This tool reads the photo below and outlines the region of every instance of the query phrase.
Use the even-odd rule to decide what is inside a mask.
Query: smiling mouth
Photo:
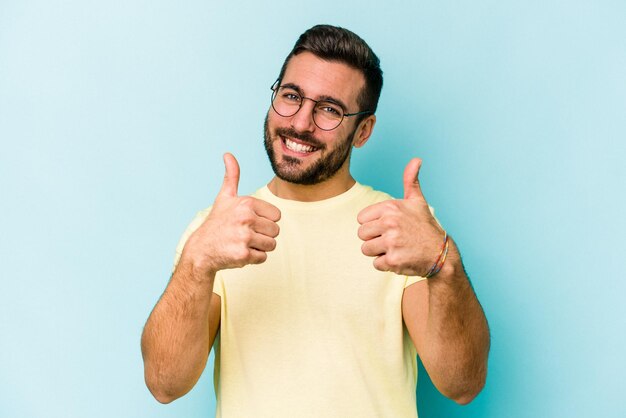
[[[296,142],[288,138],[281,136],[281,139],[283,143],[288,150],[296,152],[302,154],[309,154],[314,152],[318,150],[318,148],[308,145]]]

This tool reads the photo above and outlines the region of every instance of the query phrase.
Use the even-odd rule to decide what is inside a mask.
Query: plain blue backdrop
[[[369,143],[353,155],[353,173],[358,180],[401,197],[403,168],[413,155],[425,159],[420,179],[426,197],[461,248],[465,264],[491,325],[492,345],[487,386],[473,403],[462,408],[438,394],[422,369],[417,390],[420,417],[625,417],[624,387],[626,340],[624,265],[624,213],[626,116],[626,3],[622,1],[375,1],[255,2],[136,0],[0,1],[0,349],[0,416],[10,418],[213,417],[212,362],[197,385],[186,397],[163,407],[145,389],[139,342],[144,321],[168,282],[176,241],[196,211],[211,204],[223,178],[222,152],[233,151],[242,166],[240,193],[250,193],[268,181],[272,174],[262,147],[262,123],[280,65],[301,32],[319,22],[344,26],[361,35],[380,56],[385,76],[376,129]]]

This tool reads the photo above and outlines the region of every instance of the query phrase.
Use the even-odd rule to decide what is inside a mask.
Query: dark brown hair
[[[328,25],[316,25],[303,33],[296,42],[292,50],[286,58],[279,75],[279,82],[282,81],[287,65],[292,57],[306,51],[311,53],[324,60],[341,62],[363,73],[365,80],[365,84],[356,101],[360,107],[359,111],[369,111],[373,114],[376,110],[383,83],[382,71],[380,67],[380,61],[373,51],[364,40],[354,33],[344,28]],[[367,116],[363,115],[359,118],[359,122]]]

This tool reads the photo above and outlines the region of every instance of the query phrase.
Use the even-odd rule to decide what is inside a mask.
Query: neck
[[[268,183],[269,190],[276,196],[284,199],[308,202],[318,201],[334,197],[347,191],[355,184],[355,181],[348,171],[347,175],[340,176],[336,175],[326,181],[312,185],[303,185],[291,183],[275,177]]]

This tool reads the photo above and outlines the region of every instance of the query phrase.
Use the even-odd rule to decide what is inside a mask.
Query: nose
[[[291,124],[292,128],[299,132],[311,132],[315,130],[315,125],[313,119],[313,114],[316,103],[310,100],[305,100],[296,114],[292,116],[290,124]]]

